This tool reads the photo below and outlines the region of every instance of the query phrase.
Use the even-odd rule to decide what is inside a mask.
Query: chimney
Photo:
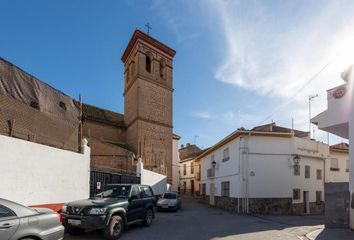
[[[187,142],[186,147],[190,147],[190,143],[188,143]]]

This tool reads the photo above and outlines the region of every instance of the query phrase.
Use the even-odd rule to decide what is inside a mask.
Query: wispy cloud
[[[215,10],[217,20],[221,30],[222,42],[224,50],[222,60],[215,72],[215,79],[251,91],[263,96],[268,96],[275,99],[274,106],[269,112],[282,117],[290,118],[294,116],[301,122],[305,123],[308,118],[307,100],[308,95],[318,93],[319,97],[313,107],[313,114],[323,111],[326,104],[326,90],[344,82],[339,77],[340,72],[348,65],[353,63],[354,41],[354,19],[352,15],[354,4],[350,1],[308,1],[288,3],[274,1],[272,6],[269,6],[270,1],[209,1],[210,6]],[[329,65],[317,77],[312,79],[326,64]],[[291,111],[285,106],[292,105]]]

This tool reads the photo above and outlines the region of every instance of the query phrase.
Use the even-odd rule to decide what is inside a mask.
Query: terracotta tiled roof
[[[266,132],[271,132],[286,133],[290,133],[293,131],[296,137],[307,137],[309,136],[309,132],[306,132],[298,130],[282,127],[276,125],[276,123],[272,123],[264,125],[254,127],[251,131]]]
[[[203,152],[203,150],[199,148],[199,147],[194,144],[190,145],[188,145],[179,149],[180,160],[182,161],[186,159],[193,158],[197,157],[197,156]]]
[[[164,44],[143,32],[138,29],[136,29],[128,44],[128,45],[121,58],[122,61],[125,62],[127,58],[135,44],[138,40],[142,40],[146,42],[156,48],[162,51],[171,57],[174,57],[176,53],[176,51]]]
[[[119,113],[114,112],[94,106],[87,104],[83,104],[83,118],[89,120],[102,123],[111,125],[119,127],[124,127],[124,115]]]
[[[349,144],[345,143],[338,143],[340,144],[331,145],[330,148],[331,151],[340,151],[349,152]]]

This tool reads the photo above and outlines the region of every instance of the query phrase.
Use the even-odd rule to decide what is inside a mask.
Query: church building
[[[172,104],[173,96],[173,57],[177,54],[174,50],[147,34],[137,29],[133,34],[121,58],[124,65],[124,114],[114,112],[77,101],[36,78],[4,59],[0,58],[0,127],[0,134],[18,138],[74,152],[81,152],[81,141],[86,138],[91,149],[91,171],[106,173],[118,173],[135,175],[137,158],[142,158],[144,168],[167,176],[167,183],[172,184],[172,175],[173,141],[174,137],[173,132]]]
[[[168,183],[172,183],[172,142],[173,138],[172,109],[173,86],[172,82],[173,74],[173,58],[176,52],[164,44],[139,30],[135,30],[121,58],[124,65],[124,115],[85,104],[83,106],[83,136],[88,138],[91,146],[91,168],[98,170],[117,170],[134,171],[137,157],[141,157],[145,168],[167,176]]]

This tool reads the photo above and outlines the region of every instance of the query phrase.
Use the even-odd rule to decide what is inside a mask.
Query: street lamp
[[[319,94],[314,94],[316,95],[309,95],[309,99],[308,97],[309,101],[309,128],[310,140],[311,138],[311,103],[313,100],[314,99],[319,96],[317,95]]]
[[[212,161],[211,165],[212,163],[212,168],[215,169],[216,168],[216,164],[215,160],[213,161]]]

